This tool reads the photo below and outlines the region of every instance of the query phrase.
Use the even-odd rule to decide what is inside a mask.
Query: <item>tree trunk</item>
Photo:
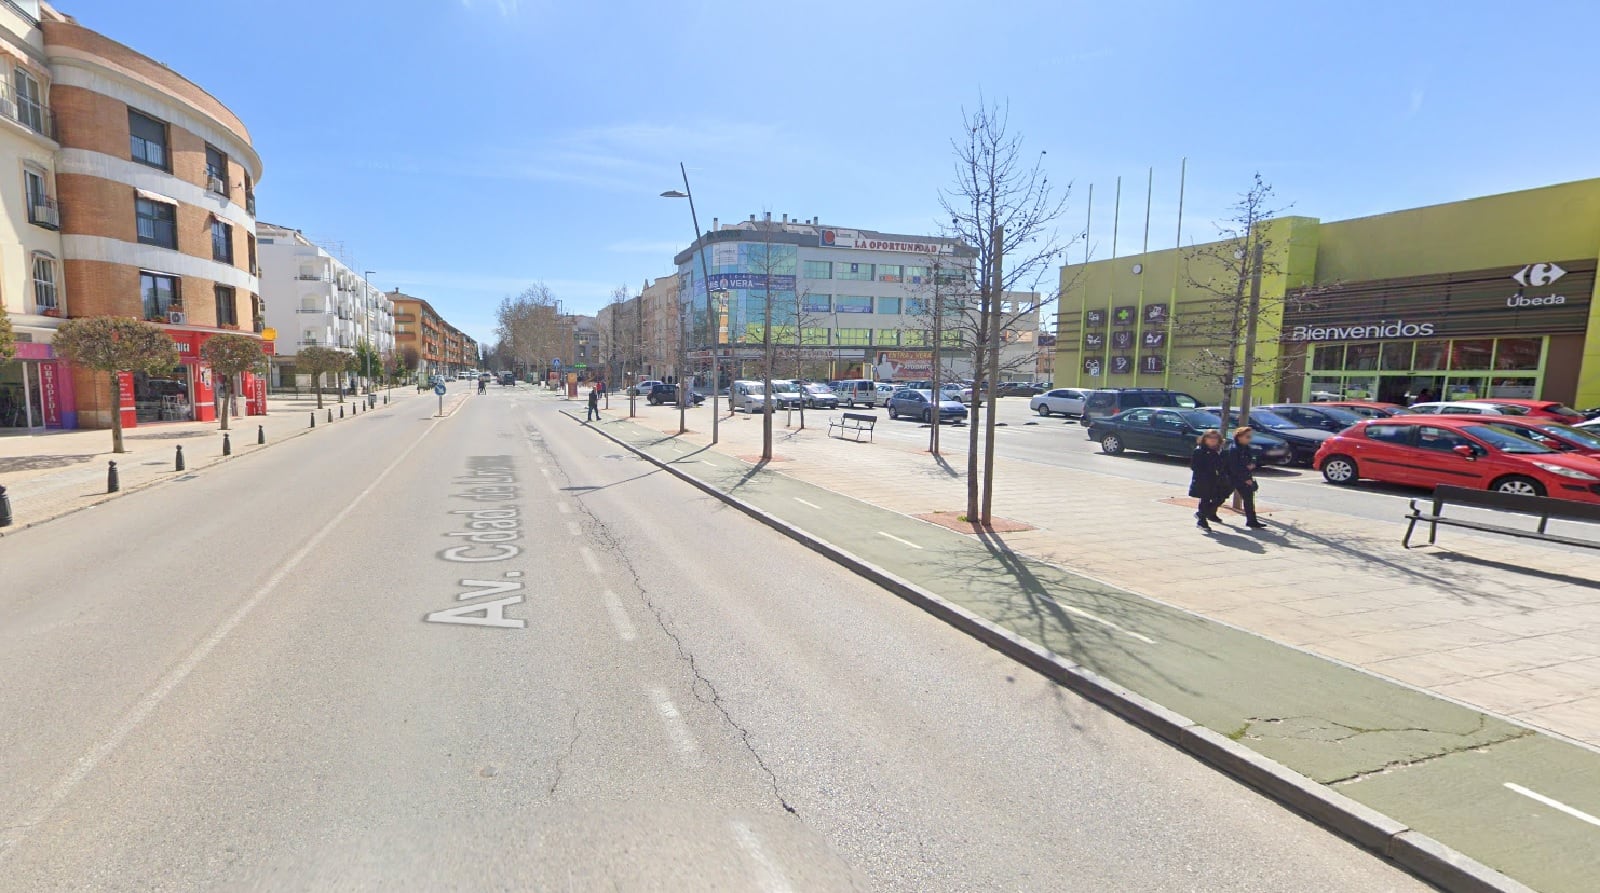
[[[992,231],[991,293],[988,308],[990,315],[988,331],[988,368],[984,374],[988,405],[988,415],[985,421],[985,443],[984,472],[981,513],[981,523],[987,527],[992,523],[992,514],[995,434],[997,417],[998,379],[1000,366],[1001,324],[1003,308],[1003,227],[995,226]]]
[[[1252,261],[1249,302],[1246,312],[1246,325],[1241,393],[1240,398],[1240,425],[1248,425],[1249,413],[1252,406],[1254,369],[1256,361],[1256,342],[1259,334],[1258,317],[1260,309],[1264,254],[1264,247],[1258,237],[1251,257]]]
[[[969,420],[969,445],[967,457],[967,505],[966,516],[969,522],[977,523],[980,517],[979,436],[983,417],[981,393],[981,380],[975,384],[971,416]],[[975,374],[980,378],[987,361],[986,309],[980,301],[976,343],[973,350]]]
[[[319,372],[313,375],[313,385],[316,395],[316,407],[319,409],[323,408],[322,379],[323,373]]]
[[[229,431],[231,380],[227,378],[219,378],[220,387],[216,397],[218,402],[220,422],[220,430]]]
[[[120,372],[112,372],[111,379],[112,427],[113,453],[121,454],[125,452],[121,414]]]

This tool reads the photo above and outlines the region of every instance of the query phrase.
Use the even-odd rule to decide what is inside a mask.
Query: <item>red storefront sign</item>
[[[59,378],[59,366],[53,362],[43,362],[38,365],[42,402],[43,420],[46,427],[61,427],[61,405],[58,382]]]
[[[132,372],[121,372],[117,374],[118,386],[118,401],[121,414],[122,427],[127,428],[135,427],[137,423],[137,414],[135,404],[134,378]]]

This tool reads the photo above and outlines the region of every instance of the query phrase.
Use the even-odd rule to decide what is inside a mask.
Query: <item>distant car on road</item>
[[[504,371],[500,373],[499,384],[502,386],[515,386],[516,382],[516,378],[514,373],[509,371]]]
[[[648,396],[654,387],[664,383],[658,380],[643,380],[630,387],[631,392],[637,396]]]
[[[1047,391],[1032,397],[1029,402],[1029,408],[1042,416],[1060,415],[1067,416],[1082,416],[1090,393],[1089,389],[1075,388],[1060,388]]]
[[[996,390],[997,396],[1004,397],[1018,396],[1023,397],[1033,397],[1044,393],[1046,389],[1041,385],[1030,382],[1002,382]]]
[[[888,404],[888,412],[890,419],[898,419],[903,416],[918,419],[925,423],[932,423],[936,411],[940,422],[963,421],[967,418],[969,412],[966,406],[956,400],[948,398],[938,401],[936,409],[931,390],[906,388],[895,393]]]
[[[1206,430],[1221,429],[1221,420],[1217,415],[1206,411],[1162,408],[1138,408],[1114,416],[1096,419],[1090,425],[1090,438],[1099,442],[1103,453],[1117,455],[1129,450],[1185,459],[1191,456],[1200,434]],[[1265,432],[1257,432],[1252,442],[1252,451],[1260,466],[1289,464],[1293,452],[1286,441]]]
[[[657,381],[646,396],[647,402],[651,405],[678,404],[678,386]],[[705,397],[697,393],[690,393],[691,405],[698,405],[704,402]]]

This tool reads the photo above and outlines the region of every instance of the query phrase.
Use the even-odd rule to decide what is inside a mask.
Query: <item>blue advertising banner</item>
[[[776,274],[772,275],[749,273],[725,273],[710,275],[707,280],[712,291],[741,289],[752,290],[794,291],[796,285],[796,277],[791,274]]]

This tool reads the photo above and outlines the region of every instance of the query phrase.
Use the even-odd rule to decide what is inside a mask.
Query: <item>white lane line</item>
[[[922,546],[899,537],[882,531],[878,531],[879,535],[881,535],[896,541],[907,546],[921,550],[925,547]]]
[[[548,479],[552,477],[552,473],[550,469],[546,467],[541,467],[539,470],[544,477]]]
[[[664,689],[654,688],[649,692],[658,713],[667,728],[669,735],[673,740],[676,750],[683,755],[688,756],[698,753],[698,744],[683,721],[680,713]]]
[[[731,821],[730,826],[735,840],[740,848],[754,864],[756,880],[759,889],[768,893],[791,893],[792,887],[782,870],[766,851],[759,837],[746,823],[739,821]]]
[[[581,526],[575,521],[566,521],[566,527],[570,535],[576,537],[580,537],[582,534]]]
[[[569,514],[572,512],[572,508],[569,502],[563,500],[557,502],[557,511],[563,514]]]
[[[1594,826],[1600,827],[1600,818],[1517,784],[1505,781],[1504,786],[1512,791],[1534,800]]]
[[[633,641],[636,637],[636,631],[634,626],[622,605],[618,596],[610,590],[604,590],[603,595],[603,601],[620,638],[626,642]]]
[[[794,497],[796,501],[811,508],[820,510],[821,507],[804,499],[798,497]]]
[[[1112,621],[1094,614],[1076,606],[1068,604],[1052,598],[1051,600],[1066,612],[1104,626],[1112,630],[1136,639],[1146,644],[1155,645],[1156,641],[1151,638],[1124,628]]]
[[[273,573],[258,589],[132,707],[102,740],[76,760],[72,767],[30,810],[11,822],[11,836],[0,838],[0,861],[24,838],[28,830],[44,821],[105,759],[113,754],[122,744],[207,657],[390,475],[444,419],[439,417],[341,510],[320,528]]]
[[[591,572],[597,575],[601,574],[601,566],[594,552],[586,546],[582,546],[579,551],[584,563]]]

